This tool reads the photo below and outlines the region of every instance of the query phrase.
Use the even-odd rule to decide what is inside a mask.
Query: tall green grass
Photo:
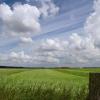
[[[92,70],[78,69],[58,69],[60,70],[54,69],[0,69],[0,100],[87,100],[88,94],[88,73]],[[95,69],[94,70],[95,72]]]
[[[45,83],[41,82],[43,83],[35,83],[30,85],[30,82],[29,85],[16,85],[18,86],[14,85],[16,86],[13,85],[13,86],[9,84],[10,85],[4,84],[1,86],[0,87],[0,100],[86,100],[88,94],[88,90],[86,86],[78,86],[74,87],[70,86],[71,87],[66,87],[60,83],[55,84],[53,83],[49,84],[51,83],[47,84],[49,83]]]

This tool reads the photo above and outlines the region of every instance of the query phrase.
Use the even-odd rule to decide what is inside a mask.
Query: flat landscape
[[[34,69],[14,68],[1,68],[0,71],[0,100],[87,100],[88,94],[88,88],[89,76],[89,72],[100,72],[100,68],[84,68],[78,69],[80,68],[73,69],[75,68],[69,69]]]

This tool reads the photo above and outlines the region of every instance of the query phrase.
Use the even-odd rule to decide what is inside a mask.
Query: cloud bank
[[[100,65],[100,33],[99,35],[100,29],[100,5],[100,0],[96,0],[94,3],[94,12],[88,17],[84,26],[84,27],[86,34],[85,36],[82,36],[77,33],[74,33],[68,37],[66,37],[66,40],[58,38],[49,38],[38,41],[40,42],[35,42],[30,38],[21,38],[21,40],[24,44],[25,45],[26,41],[28,43],[32,42],[31,53],[23,52],[25,51],[17,52],[12,52],[7,55],[0,55],[1,56],[0,58],[2,62],[9,61],[7,62],[11,61],[12,65],[14,63],[16,66],[16,62],[20,62],[17,65],[19,64],[20,65],[24,63],[25,64],[26,62],[32,65],[33,66],[37,65],[38,66],[89,66],[96,66],[96,67]],[[8,13],[4,13],[5,17],[2,17],[1,15],[1,19],[2,19],[8,16],[9,18],[9,13],[12,13],[12,12],[11,8],[8,12]],[[40,16],[39,12],[37,17],[36,15],[34,18],[37,22],[38,17]],[[51,0],[49,1],[47,0],[47,2],[50,2]],[[7,9],[9,8],[7,5]],[[45,14],[46,16],[49,14]],[[27,47],[28,49],[28,46]]]

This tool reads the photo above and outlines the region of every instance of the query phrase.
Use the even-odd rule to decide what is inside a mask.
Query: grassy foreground
[[[87,100],[88,94],[88,86],[89,72],[100,72],[100,68],[90,69],[2,69],[4,68],[0,69],[0,100]]]

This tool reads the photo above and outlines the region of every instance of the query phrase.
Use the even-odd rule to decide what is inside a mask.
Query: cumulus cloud
[[[26,62],[24,63],[31,61],[31,57],[28,55],[23,52],[25,51],[23,51],[19,52],[15,53],[17,52],[11,52],[9,56],[9,59],[13,62],[20,62],[18,63]]]
[[[22,65],[27,63],[32,65],[30,66],[88,66],[90,63],[90,66],[100,61],[100,50],[94,46],[92,39],[89,37],[82,37],[75,33],[74,34],[70,36],[68,40],[64,40],[56,38],[48,39],[41,40],[41,41],[34,44],[33,45],[32,51],[29,53],[25,53],[24,51],[18,52],[12,52],[8,54],[10,55],[1,56],[0,58],[2,58],[2,61],[10,61],[11,64],[18,65]],[[34,47],[35,46],[37,47]]]
[[[40,13],[41,11],[41,16],[44,18],[51,17],[57,15],[57,14],[59,11],[59,7],[54,4],[52,0],[37,0],[40,1],[41,5],[41,7],[39,7]]]
[[[94,6],[93,9],[94,7],[94,12],[91,14],[90,15],[87,19],[85,26],[85,30],[88,34],[89,35],[91,36],[94,41],[95,45],[100,47],[100,0],[95,0],[94,2]]]
[[[28,35],[33,34],[39,31],[40,31],[40,25],[39,21],[40,13],[39,9],[35,6],[32,6],[28,4],[14,4],[12,9],[9,5],[5,4],[0,4],[0,31],[1,29],[0,34],[11,35]]]
[[[93,66],[99,66],[100,64],[100,37],[99,33],[100,31],[99,27],[100,22],[99,18],[100,12],[100,0],[96,0],[94,4],[94,12],[88,17],[86,22],[84,28],[86,32],[86,35],[84,36],[79,35],[78,33],[74,33],[69,36],[65,41],[65,39],[55,38],[49,38],[41,40],[32,44],[33,45],[31,49],[32,49],[31,53],[30,54],[26,53],[23,52],[25,51],[19,52],[12,52],[7,56],[3,56],[2,59],[2,61],[6,61],[8,56],[8,60],[9,59],[12,59],[13,62],[26,62],[31,63],[34,67],[34,65],[45,66],[50,66],[48,65],[57,66]],[[27,42],[29,43],[33,41],[31,40],[33,39],[24,37],[20,39],[23,41],[21,42]],[[48,2],[48,0],[46,1]],[[50,2],[51,0],[49,1]],[[8,15],[9,17],[9,14]]]
[[[16,3],[11,6],[13,7],[11,7],[8,5],[4,3],[2,4],[0,4],[0,34],[4,34],[4,36],[10,35],[15,36],[31,36],[39,32],[40,32],[41,28],[40,22],[39,22],[41,15],[43,19],[44,18],[45,18],[49,17],[54,16],[58,13],[59,9],[59,7],[54,4],[52,0],[37,0],[38,4],[40,1],[40,6],[35,6],[27,4]]]
[[[58,64],[65,65],[76,66],[74,65],[83,66],[99,66],[100,62],[100,26],[99,28],[100,24],[100,0],[95,0],[94,5],[94,12],[91,14],[90,15],[87,19],[84,27],[86,34],[85,36],[82,36],[77,33],[74,33],[67,38],[67,40],[56,39],[52,38],[54,39],[47,39],[41,42],[41,43],[36,51],[37,51],[37,56],[42,57],[40,56],[44,57],[48,57],[46,58],[52,57],[56,59],[58,59]]]
[[[9,65],[14,66],[23,66],[27,64],[27,63],[31,63],[32,59],[30,55],[27,54],[23,51],[19,52],[12,52],[8,54],[0,54],[0,61],[1,65],[5,64],[9,66]]]
[[[47,40],[43,40],[40,46],[41,50],[48,51],[56,50],[61,49],[62,49],[60,44],[58,43],[60,42],[59,39],[45,39]]]
[[[33,42],[32,38],[28,37],[21,37],[20,39],[21,43],[33,43]]]

